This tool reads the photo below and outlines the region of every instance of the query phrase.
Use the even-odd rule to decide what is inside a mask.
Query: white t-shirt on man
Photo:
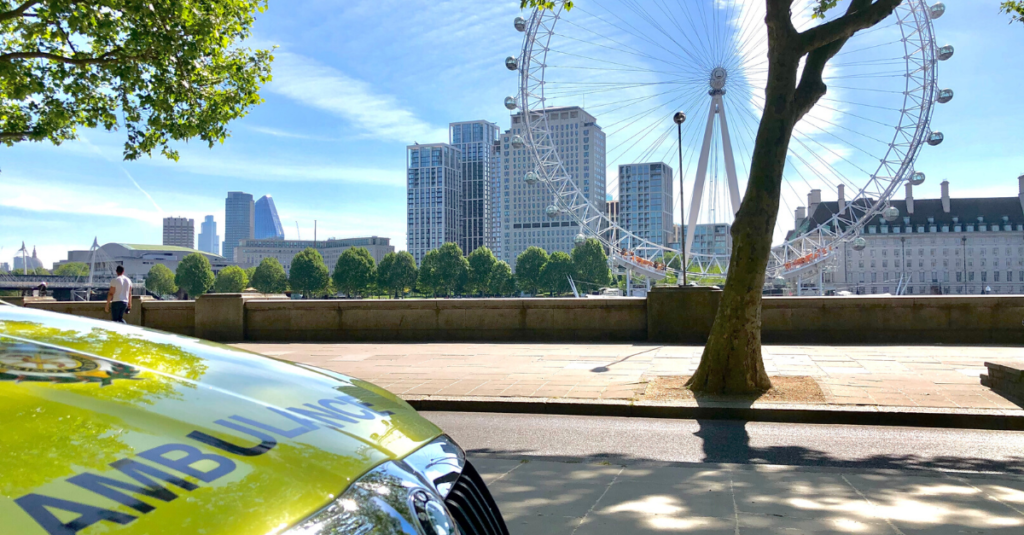
[[[132,286],[131,280],[128,277],[121,275],[112,280],[111,287],[114,291],[112,301],[129,302],[131,294]]]

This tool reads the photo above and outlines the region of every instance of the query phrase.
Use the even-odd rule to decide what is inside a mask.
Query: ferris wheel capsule
[[[944,61],[950,59],[954,54],[954,47],[951,45],[945,45],[937,49],[937,57],[940,61]]]
[[[504,99],[504,106],[509,110],[515,110],[518,106],[515,97],[509,96]]]
[[[925,181],[926,177],[924,173],[920,172],[914,172],[909,181],[912,186],[918,186],[922,185]]]
[[[527,25],[527,21],[522,17],[516,17],[514,20],[514,25],[516,30],[520,32],[525,32]],[[937,4],[940,5],[942,4]]]
[[[539,177],[537,173],[530,171],[525,174],[524,178],[524,182],[529,185],[533,185],[539,182]]]
[[[853,242],[852,248],[856,251],[862,251],[866,248],[867,244],[866,239],[862,237],[857,237]]]
[[[517,149],[522,149],[525,145],[524,141],[522,137],[518,135],[513,137],[511,142],[512,148]]]
[[[782,277],[777,277],[773,279],[773,287],[777,289],[779,289],[784,288],[787,284],[786,279]]]
[[[890,222],[894,222],[899,218],[900,212],[896,207],[890,206],[883,211],[883,217],[886,221]]]
[[[574,241],[575,245],[579,245],[585,242],[587,238],[584,234],[580,233],[581,234],[578,234],[574,237]]]
[[[518,59],[514,56],[508,56],[505,61],[505,65],[508,70],[513,71],[518,70]]]
[[[944,13],[946,9],[944,4],[942,2],[938,2],[929,7],[929,16],[932,20],[940,18]]]
[[[553,205],[548,205],[545,212],[548,217],[554,218],[560,215],[562,211],[558,207]]]
[[[942,143],[944,139],[944,135],[940,132],[935,131],[930,133],[927,139],[927,143],[931,146],[936,146]]]
[[[943,89],[939,91],[936,101],[940,103],[946,103],[952,100],[954,95],[953,90],[949,89]]]

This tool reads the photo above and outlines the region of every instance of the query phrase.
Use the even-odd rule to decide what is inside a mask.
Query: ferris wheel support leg
[[[734,215],[739,211],[741,201],[734,158],[723,99],[720,94],[713,97],[713,103],[717,104],[717,108],[721,125],[721,131],[723,146],[723,152],[730,195]]]
[[[691,206],[688,217],[685,245],[686,256],[692,258],[692,243],[699,212],[709,159],[716,105],[713,99],[710,105],[703,144],[699,158],[693,193],[691,197]]]

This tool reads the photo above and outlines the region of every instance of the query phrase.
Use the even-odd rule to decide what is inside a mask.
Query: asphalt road
[[[646,462],[723,463],[829,467],[856,469],[885,469],[999,473],[1024,475],[1024,432],[866,426],[813,425],[629,418],[479,413],[423,412],[424,416],[438,424],[473,456],[486,457],[608,462],[626,466]]]

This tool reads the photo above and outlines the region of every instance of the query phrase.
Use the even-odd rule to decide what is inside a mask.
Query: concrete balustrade
[[[269,299],[239,294],[210,294],[193,301],[155,301],[147,298],[136,301],[126,321],[133,324],[221,342],[256,341],[380,341],[636,342],[701,344],[706,341],[718,307],[722,291],[703,288],[657,288],[644,298],[545,299],[305,300]],[[979,344],[1024,345],[1024,296],[962,296],[866,297],[765,297],[762,309],[762,338],[766,343],[803,344]],[[22,306],[97,318],[108,318],[101,303],[38,301],[26,300]]]

